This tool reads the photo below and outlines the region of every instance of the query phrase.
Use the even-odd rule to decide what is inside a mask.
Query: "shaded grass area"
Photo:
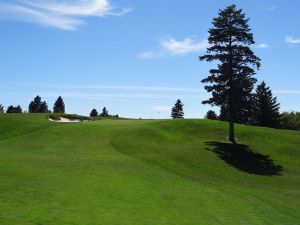
[[[280,175],[283,169],[281,165],[276,165],[270,157],[270,156],[258,153],[253,151],[249,146],[241,144],[236,144],[217,142],[206,142],[206,144],[213,147],[213,149],[207,149],[211,150],[217,154],[219,158],[223,160],[228,164],[242,171],[252,174],[270,176],[276,175]]]
[[[237,126],[238,139],[242,142],[236,149],[226,142],[227,124],[218,121],[196,120],[169,121],[143,120],[101,120],[89,123],[62,124],[48,122],[44,115],[0,116],[1,131],[0,137],[0,224],[11,225],[19,224],[26,225],[93,225],[104,224],[145,225],[154,224],[173,225],[178,224],[182,225],[249,224],[259,225],[266,224],[281,224],[290,225],[298,224],[300,220],[300,171],[299,132],[288,131],[242,126]],[[242,159],[242,164],[235,162]]]

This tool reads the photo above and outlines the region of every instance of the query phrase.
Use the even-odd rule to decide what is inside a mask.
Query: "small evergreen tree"
[[[2,104],[0,104],[0,114],[4,113],[4,108]]]
[[[92,111],[90,113],[90,117],[97,117],[98,115],[98,111],[96,109],[92,109]]]
[[[100,117],[109,117],[109,113],[106,107],[104,107],[101,114],[100,113]]]
[[[205,101],[203,101],[203,104],[209,104],[213,106],[221,106],[225,105],[228,107],[229,127],[229,140],[233,143],[235,143],[234,123],[236,120],[238,113],[249,106],[252,91],[257,80],[253,76],[255,73],[255,69],[260,68],[260,60],[253,52],[250,48],[255,42],[248,24],[248,20],[243,12],[234,5],[231,5],[223,10],[220,10],[218,17],[214,18],[212,23],[214,27],[209,30],[209,36],[208,41],[210,46],[207,50],[207,54],[200,57],[200,61],[209,61],[207,62],[217,61],[219,65],[215,68],[210,70],[210,75],[201,82],[206,83],[205,90],[212,93],[212,97]]]
[[[211,120],[217,120],[218,118],[218,117],[215,111],[211,110],[209,110],[206,114],[205,118]]]
[[[59,96],[54,105],[53,110],[54,113],[60,113],[64,114],[65,112],[65,105],[63,100],[61,96]]]
[[[267,127],[271,127],[275,128],[279,126],[280,120],[280,112],[279,114],[280,105],[281,104],[277,103],[277,98],[273,96],[272,92],[269,87],[267,87],[265,82],[263,82],[257,86],[255,96],[255,102],[254,121],[256,125]]]
[[[171,111],[171,117],[174,119],[182,119],[184,118],[184,114],[183,107],[184,106],[180,99],[178,99]]]

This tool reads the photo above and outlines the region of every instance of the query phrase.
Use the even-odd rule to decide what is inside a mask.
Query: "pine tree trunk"
[[[235,119],[234,120],[235,116],[234,110],[232,106],[230,106],[229,117],[229,140],[234,144],[236,143],[235,140],[234,123]]]
[[[229,140],[234,144],[236,144],[235,140],[234,127],[234,122],[231,118],[229,124]]]

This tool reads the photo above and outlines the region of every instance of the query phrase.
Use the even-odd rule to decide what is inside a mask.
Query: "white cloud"
[[[202,40],[197,42],[190,38],[186,38],[182,41],[178,41],[175,39],[171,38],[167,40],[162,42],[162,47],[171,53],[177,55],[181,54],[185,54],[199,51],[203,51],[206,50],[209,45],[207,40]]]
[[[262,49],[270,48],[269,47],[269,45],[265,43],[261,43],[259,44],[255,47]]]
[[[21,0],[19,1],[13,1],[13,3],[5,4],[0,4],[0,13],[5,19],[29,22],[57,28],[67,30],[76,30],[82,24],[84,24],[84,18],[87,17],[120,16],[127,14],[131,9],[123,9],[119,12],[115,12],[113,7],[111,5],[110,0],[76,0],[72,1],[66,0],[59,1],[51,0],[46,0],[42,1],[38,0]]]
[[[300,44],[300,39],[298,36],[297,38],[292,36],[287,36],[285,40],[286,43],[291,44]]]
[[[147,59],[156,58],[173,55],[185,55],[190,53],[197,52],[205,51],[209,45],[208,41],[205,39],[197,41],[191,38],[186,38],[181,41],[177,40],[173,38],[168,38],[164,40],[163,40],[159,43],[159,47],[155,50],[143,52],[138,55],[139,58],[143,59]]]

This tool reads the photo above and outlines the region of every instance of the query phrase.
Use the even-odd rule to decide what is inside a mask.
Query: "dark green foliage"
[[[108,111],[106,107],[104,107],[100,115],[100,117],[109,117],[110,116]]]
[[[96,109],[92,109],[92,111],[90,113],[90,117],[97,117],[98,115],[98,111]]]
[[[22,113],[22,109],[20,105],[19,105],[16,107],[15,107],[11,105],[12,106],[10,106],[7,108],[6,113]]]
[[[223,104],[220,108],[219,120],[224,121],[228,121],[229,123],[229,118],[228,111],[227,107],[224,105]]]
[[[206,114],[205,118],[208,119],[213,120],[217,120],[218,118],[218,117],[215,111],[211,110],[209,110]]]
[[[59,96],[54,105],[53,110],[54,113],[60,113],[64,114],[65,112],[65,105],[63,100],[61,96]]]
[[[253,105],[254,103],[252,99],[251,103],[249,100],[249,104],[245,105],[239,112],[236,112],[236,115],[234,121],[235,123],[246,124],[252,124],[252,119],[251,117],[253,113]],[[220,120],[229,122],[229,107],[225,105],[224,105],[220,107],[220,114],[218,118]],[[250,98],[249,99],[250,101]]]
[[[7,107],[6,113],[14,113],[15,111],[15,110],[14,106],[11,105]]]
[[[281,114],[281,116],[280,127],[284,129],[296,130],[300,130],[300,112],[285,112]]]
[[[230,123],[229,138],[233,143],[235,142],[234,131],[234,121],[236,120],[238,113],[250,107],[252,97],[251,93],[257,80],[253,76],[255,73],[255,69],[260,68],[260,60],[249,47],[255,43],[251,30],[248,25],[248,19],[245,18],[245,14],[240,10],[236,9],[236,5],[232,5],[220,11],[218,17],[214,18],[212,23],[214,27],[209,30],[209,37],[208,39],[210,46],[207,50],[207,54],[200,57],[200,61],[206,61],[210,62],[215,61],[219,62],[217,68],[211,69],[208,77],[201,81],[206,84],[205,89],[212,94],[212,97],[207,100],[203,101],[203,104],[208,104],[218,106],[228,105],[228,115]]]
[[[40,109],[40,113],[49,113],[48,105],[45,100],[44,102],[42,102]]]
[[[184,117],[184,113],[183,108],[184,104],[182,103],[180,99],[178,99],[171,111],[171,117],[174,119],[183,119]]]
[[[4,108],[2,104],[0,104],[0,114],[3,113],[4,113]]]
[[[49,112],[47,103],[45,101],[43,102],[42,103],[41,98],[40,96],[36,96],[33,101],[31,101],[28,108],[28,112],[31,113],[47,113]]]
[[[279,127],[280,121],[280,115],[279,111],[280,105],[281,104],[277,103],[277,98],[273,96],[272,92],[269,87],[267,87],[265,82],[263,82],[257,86],[255,96],[255,102],[254,119],[254,123],[257,125],[267,127],[272,127],[274,128]]]
[[[36,110],[36,106],[34,102],[35,101],[31,101],[28,107],[28,112],[31,113],[37,113]]]
[[[15,113],[22,113],[22,109],[20,105],[19,104],[16,108],[15,106]]]

